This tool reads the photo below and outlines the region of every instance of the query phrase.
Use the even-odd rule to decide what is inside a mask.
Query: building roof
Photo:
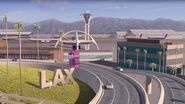
[[[180,39],[184,37],[180,34],[180,33],[173,30],[161,29],[129,29],[131,30],[127,30],[126,36],[129,37],[134,37],[139,38],[137,37],[142,38],[165,38],[174,39],[178,38]]]
[[[17,35],[20,34],[16,31],[18,30],[13,29],[7,29],[7,35]],[[21,35],[30,35],[32,33],[30,32],[21,32]],[[5,35],[5,30],[4,29],[0,29],[0,35]]]
[[[159,44],[170,43],[170,44],[174,43],[172,44],[176,43],[174,44],[178,43],[182,43],[184,41],[183,38],[178,39],[176,38],[171,38],[167,39],[161,38],[127,38],[127,42],[132,42],[145,43]]]
[[[32,40],[24,40],[23,38],[22,43],[22,47],[23,49],[27,48],[30,49],[34,49],[32,48],[36,49],[37,45],[37,42]],[[56,43],[56,41],[44,42],[39,41],[39,45],[40,49],[52,49],[52,50],[56,48],[54,47]],[[18,50],[19,46],[19,40],[9,40],[8,43],[9,43],[9,47],[10,49],[14,49],[15,48],[16,49],[17,48]],[[0,40],[1,46],[0,44],[0,48],[6,48],[6,44],[2,44],[5,43],[5,40]],[[56,47],[58,48],[61,46]]]
[[[57,34],[39,34],[39,38],[59,38],[59,35]],[[36,38],[37,36],[37,34],[31,34],[30,37],[32,38]]]

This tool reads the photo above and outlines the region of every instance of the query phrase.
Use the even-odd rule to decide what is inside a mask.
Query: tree
[[[144,70],[146,70],[146,59],[147,53],[148,53],[146,49],[143,50],[144,54]]]
[[[21,93],[21,97],[23,94],[23,90],[22,77],[22,71],[21,60],[22,56],[21,58],[22,50],[22,44],[21,40],[22,42],[21,37],[21,33],[24,29],[24,27],[22,23],[21,22],[17,22],[14,24],[14,28],[18,31],[19,35],[19,64],[20,78],[20,85]]]
[[[137,68],[136,68],[138,71],[138,58],[140,50],[139,49],[135,49],[137,57]]]
[[[175,61],[176,59],[175,68],[175,77],[177,74],[177,56],[180,51],[180,50],[177,46],[175,51],[176,57]]]
[[[164,44],[162,45],[163,53],[162,51],[163,55],[163,65],[162,63],[163,67],[163,73],[164,73],[166,69],[165,60],[166,50],[165,52],[166,48],[166,45]]]
[[[40,24],[39,23],[35,23],[34,25],[33,23],[33,29],[35,29],[37,34],[37,66],[39,64],[40,54],[39,50],[40,52],[39,47],[39,36]],[[39,67],[38,69],[38,74],[39,72]]]
[[[126,46],[123,47],[124,53],[124,64],[125,66],[126,54],[125,56],[127,48]]]
[[[158,51],[159,59],[159,73],[161,69],[161,61],[162,51]]]
[[[64,30],[62,28],[60,31],[59,29],[60,42],[61,43],[60,45],[61,47],[60,46],[61,54],[62,54],[63,46],[62,37],[64,34]],[[63,70],[63,61],[62,63],[63,59],[62,61],[62,55],[61,56],[61,65]]]
[[[177,68],[175,67],[170,67],[171,70],[174,75],[176,76],[176,72]]]
[[[182,75],[184,76],[185,64],[182,65],[183,74]]]
[[[128,59],[127,62],[130,68],[131,68],[132,63],[133,65],[133,60],[132,59]]]
[[[155,63],[150,63],[149,66],[152,70],[153,72],[154,70],[157,66]]]
[[[119,66],[119,62],[120,52],[120,47],[117,47],[117,60]]]
[[[8,38],[7,33],[8,25],[7,21],[8,23],[8,17],[6,16],[3,17],[4,29],[6,30],[4,30],[6,37],[6,63],[7,69],[6,67],[7,71],[7,75],[9,72],[9,60],[8,62],[9,56],[9,49]]]

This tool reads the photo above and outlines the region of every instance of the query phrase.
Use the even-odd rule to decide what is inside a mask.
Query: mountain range
[[[125,31],[129,29],[171,29],[177,31],[185,31],[185,21],[179,21],[168,19],[163,19],[163,18],[152,20],[134,19],[122,19],[118,18],[100,17],[96,17],[91,20],[91,24],[90,27],[91,31],[90,32],[94,34],[108,34],[112,33],[116,31]],[[66,32],[72,30],[84,30],[84,21],[82,21],[82,20],[69,23],[60,21],[55,19],[47,19],[49,20],[40,21],[41,28],[40,33],[43,34],[57,34],[60,29],[62,29]],[[25,26],[25,31],[30,31],[34,33],[35,33],[35,31],[32,27],[32,24],[28,24],[26,25]],[[9,22],[8,25],[9,28],[13,28],[13,22]],[[0,21],[0,28],[2,28],[2,21]]]

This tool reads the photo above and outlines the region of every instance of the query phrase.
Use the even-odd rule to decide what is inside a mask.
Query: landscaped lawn
[[[87,104],[95,95],[95,94],[91,88],[84,83],[78,80],[74,80],[76,81],[72,84],[67,84],[62,87],[63,86],[58,85],[50,89],[48,88],[44,89],[40,89],[39,82],[39,78],[37,69],[31,68],[22,68],[23,88],[23,96],[28,96],[32,97],[45,99],[47,100],[51,100],[63,103],[64,104]],[[6,66],[0,66],[0,92],[8,93],[12,94],[16,94],[20,95],[20,87],[19,72],[19,68],[14,66],[10,66],[9,69],[9,74],[6,73]],[[51,80],[52,79],[54,74],[53,73],[52,71],[47,71],[47,80]]]

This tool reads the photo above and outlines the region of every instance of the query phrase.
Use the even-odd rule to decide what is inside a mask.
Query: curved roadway
[[[81,69],[89,71],[97,75],[102,81],[105,86],[108,82],[112,82],[114,86],[114,89],[112,90],[104,90],[104,93],[99,103],[100,104],[145,104],[145,99],[144,92],[140,86],[134,81],[126,76],[114,70],[107,70],[106,68],[94,65],[88,65],[83,63],[77,70],[79,69],[79,70]],[[23,62],[23,64],[29,64],[33,67],[46,68],[47,66],[47,69],[54,69],[61,68],[61,64],[44,62],[40,62],[40,64],[38,65],[34,62]],[[65,67],[69,67],[67,66],[65,65]]]
[[[185,82],[183,81],[181,81],[173,76],[165,74],[163,74],[155,73],[156,76],[157,74],[162,83],[164,87],[165,91],[165,93],[164,104],[185,104]]]
[[[185,104],[185,81],[176,77],[172,75],[162,73],[147,71],[142,71],[132,70],[128,69],[127,71],[129,72],[133,72],[137,74],[138,73],[143,73],[147,75],[148,74],[152,74],[159,78],[161,81],[164,87],[165,93],[164,102],[162,103],[167,104]]]
[[[99,76],[104,84],[106,85],[107,82],[112,82],[114,86],[114,89],[112,90],[104,90],[104,95],[101,100],[100,103],[101,104],[135,104],[145,104],[145,99],[143,95],[143,91],[141,90],[140,86],[139,86],[134,82],[129,79],[125,76],[118,72],[112,70],[108,70],[105,68],[92,65],[81,64],[80,68],[78,69],[82,68],[90,71],[94,73]]]

